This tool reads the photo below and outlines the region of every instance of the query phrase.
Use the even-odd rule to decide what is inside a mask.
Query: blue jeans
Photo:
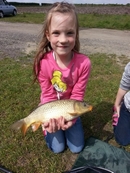
[[[120,113],[120,115],[117,126],[114,126],[114,130],[115,140],[121,145],[125,146],[129,144],[130,144],[130,113],[127,108],[126,109],[124,102],[121,106]]]
[[[68,146],[72,153],[78,153],[83,149],[84,145],[84,134],[82,125],[81,120],[79,117],[76,122],[73,126],[68,129],[64,131],[62,130],[58,130],[57,132],[53,133],[48,133],[47,131],[47,135],[45,137],[46,142],[48,147],[49,148],[55,153],[59,153],[65,150],[66,145]]]

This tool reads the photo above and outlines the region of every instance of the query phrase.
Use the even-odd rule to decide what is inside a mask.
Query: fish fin
[[[25,132],[24,128],[26,125],[24,119],[22,119],[18,121],[11,125],[11,128],[14,130],[20,130],[20,128],[25,136],[26,130]]]
[[[28,127],[26,123],[24,123],[21,128],[21,130],[24,137],[26,133],[29,126]]]
[[[11,127],[13,130],[17,130],[21,129],[24,123],[24,119],[22,119],[18,121],[11,125]]]
[[[68,113],[72,116],[77,116],[79,114],[75,113]]]
[[[41,122],[36,122],[31,125],[32,127],[33,132],[34,132],[38,129],[41,124]]]
[[[28,127],[25,122],[24,119],[22,119],[18,121],[11,125],[11,128],[14,130],[20,130],[21,129],[23,135],[25,136],[26,132],[28,128]]]

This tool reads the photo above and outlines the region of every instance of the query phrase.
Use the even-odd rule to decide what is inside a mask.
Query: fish
[[[35,132],[39,127],[41,125],[53,118],[57,119],[62,116],[64,117],[66,121],[69,121],[74,119],[92,110],[92,105],[90,105],[85,101],[80,101],[70,99],[66,99],[62,100],[57,100],[46,103],[39,106],[26,117],[22,119],[18,120],[18,121],[11,125],[11,129],[14,130],[21,130],[24,137],[29,127],[32,126],[32,130]]]

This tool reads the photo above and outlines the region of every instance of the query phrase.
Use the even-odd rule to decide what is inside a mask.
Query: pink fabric
[[[75,124],[77,120],[77,118],[76,118],[72,120],[73,124]]]
[[[44,136],[48,135],[47,134],[47,131],[45,130],[42,131]]]
[[[118,116],[117,111],[114,105],[113,109],[112,122],[113,127],[114,126],[117,126],[119,117]]]
[[[118,115],[116,112],[115,114],[113,114],[112,118],[113,122],[112,120],[112,125],[115,126],[118,124],[118,118],[119,120]]]
[[[41,69],[39,75],[39,82],[41,89],[40,103],[43,104],[58,99],[58,97],[61,99],[68,99],[83,100],[90,72],[91,64],[90,59],[85,55],[78,53],[74,52],[73,58],[72,59],[69,65],[65,69],[61,69],[57,64],[53,56],[53,51],[50,51],[44,55],[44,57],[41,61]]]

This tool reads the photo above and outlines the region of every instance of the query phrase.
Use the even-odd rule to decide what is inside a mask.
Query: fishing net
[[[92,137],[86,141],[86,144],[84,150],[80,153],[71,170],[65,173],[130,173],[130,153],[121,148],[118,148],[107,143]]]

